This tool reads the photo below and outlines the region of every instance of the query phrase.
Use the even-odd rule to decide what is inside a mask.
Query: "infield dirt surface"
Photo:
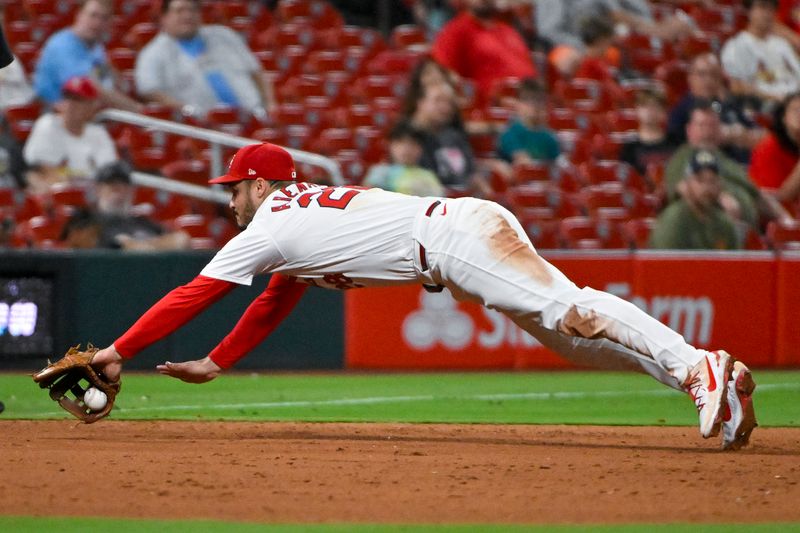
[[[501,425],[470,425],[105,421],[88,426],[69,421],[1,421],[0,432],[0,514],[40,516],[101,516],[172,519],[191,518],[284,523],[327,522],[412,523],[572,523],[800,521],[800,429],[757,428],[750,447],[735,453],[719,452],[717,439],[703,441],[695,428]]]

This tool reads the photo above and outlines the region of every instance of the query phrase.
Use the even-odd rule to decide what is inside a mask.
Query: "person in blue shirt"
[[[90,77],[100,89],[103,103],[110,106],[138,112],[142,106],[115,88],[115,73],[108,61],[103,41],[108,31],[114,6],[110,0],[84,0],[76,15],[73,25],[51,35],[45,43],[34,71],[34,89],[38,97],[48,104],[54,104],[62,99],[61,89],[65,82],[74,77]]]
[[[536,80],[528,78],[521,81],[515,105],[515,116],[510,122],[508,127],[500,136],[498,140],[498,152],[502,158],[513,163],[523,164],[536,161],[553,162],[561,153],[558,139],[547,124],[549,113],[549,103],[547,94],[543,86]]]

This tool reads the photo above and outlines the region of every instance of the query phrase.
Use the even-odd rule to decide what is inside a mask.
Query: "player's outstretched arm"
[[[198,360],[177,363],[167,362],[156,367],[161,374],[179,379],[185,382],[198,384],[207,382],[212,380],[222,373],[223,369],[214,363],[209,357]]]

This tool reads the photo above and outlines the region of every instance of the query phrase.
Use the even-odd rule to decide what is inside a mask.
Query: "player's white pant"
[[[546,346],[573,362],[611,369],[627,368],[646,372],[668,386],[680,389],[689,371],[706,353],[686,343],[682,336],[630,303],[611,294],[589,288],[579,288],[557,269],[539,256],[518,221],[509,211],[495,203],[469,198],[445,200],[433,209],[419,216],[414,235],[419,246],[417,261],[423,282],[447,286],[456,299],[474,301],[502,312]]]

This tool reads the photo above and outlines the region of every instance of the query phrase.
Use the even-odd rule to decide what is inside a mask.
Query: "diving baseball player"
[[[233,157],[227,174],[210,181],[230,187],[230,205],[243,231],[228,242],[193,281],[168,293],[113,344],[97,353],[91,364],[113,380],[119,377],[123,361],[180,327],[238,285],[250,285],[255,275],[272,273],[265,291],[252,302],[233,329],[205,359],[159,365],[159,372],[194,384],[212,380],[254,348],[286,317],[309,286],[344,289],[401,284],[421,284],[431,291],[446,288],[459,300],[474,301],[503,313],[554,351],[571,360],[607,368],[629,368],[644,371],[669,386],[690,393],[699,413],[701,435],[707,439],[723,431],[723,448],[734,449],[746,444],[756,423],[751,398],[754,386],[749,369],[723,351],[709,352],[691,347],[681,336],[630,303],[602,291],[578,287],[537,254],[518,221],[508,210],[494,203],[473,198],[425,198],[360,187],[328,187],[297,181],[293,160],[283,148],[267,143],[243,146]]]

